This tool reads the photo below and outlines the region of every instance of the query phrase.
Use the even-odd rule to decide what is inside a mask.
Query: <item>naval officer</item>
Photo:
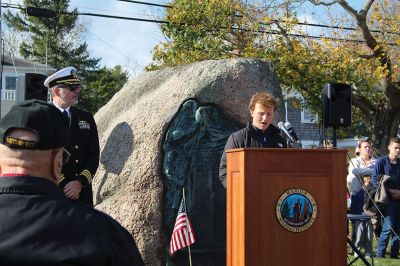
[[[87,112],[75,107],[79,100],[79,95],[81,87],[76,71],[75,67],[66,67],[49,76],[43,84],[50,89],[53,103],[63,114],[70,131],[70,138],[71,145],[66,149],[72,154],[67,164],[63,166],[62,173],[59,184],[67,198],[81,202],[89,206],[93,207],[92,181],[99,164],[99,144],[97,128],[95,121],[91,113]]]

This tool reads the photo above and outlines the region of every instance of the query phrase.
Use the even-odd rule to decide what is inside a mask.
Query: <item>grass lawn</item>
[[[389,258],[389,253],[388,255],[387,253],[385,258],[375,258],[374,256],[374,266],[399,266],[400,264],[400,259],[393,259]],[[357,260],[357,261],[352,264],[352,266],[365,266],[364,262],[360,259]],[[374,255],[376,252],[376,248],[377,242],[375,237],[374,236],[373,243],[373,249]],[[348,254],[348,259],[347,261],[348,263],[354,259],[354,258],[353,254]],[[371,259],[367,259],[368,262],[372,265]],[[350,222],[349,228],[349,232],[351,232],[351,224]],[[387,251],[390,250],[390,242],[388,248],[387,246]]]
[[[396,259],[384,258],[374,258],[374,265],[377,266],[396,266],[400,265],[400,260]],[[363,261],[360,259],[357,260],[357,261],[352,264],[352,265],[357,266],[363,266],[365,265]],[[354,257],[352,256],[348,256],[348,263],[354,259]],[[367,259],[370,263],[372,266],[371,260],[372,259]]]

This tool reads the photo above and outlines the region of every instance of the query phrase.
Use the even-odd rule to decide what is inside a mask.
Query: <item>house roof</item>
[[[32,68],[36,67],[43,68],[47,67],[45,65],[29,61],[25,59],[17,57],[13,57],[9,55],[5,54],[2,60],[2,65],[5,66],[9,66],[22,67]]]

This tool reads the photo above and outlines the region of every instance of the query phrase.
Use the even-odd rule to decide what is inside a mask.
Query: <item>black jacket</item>
[[[43,266],[52,265],[90,265],[97,266],[108,265],[123,266],[144,265],[136,245],[129,232],[111,217],[103,213],[78,202],[71,201],[64,197],[63,192],[52,182],[43,178],[25,176],[21,177],[0,177],[0,265],[39,265]]]
[[[71,119],[70,128],[71,146],[65,148],[72,154],[67,164],[63,166],[62,173],[59,184],[62,189],[69,182],[73,180],[79,180],[83,184],[83,188],[81,192],[78,200],[83,203],[87,204],[89,206],[93,206],[92,185],[92,180],[95,174],[99,164],[99,156],[100,152],[99,147],[99,142],[97,128],[94,118],[90,113],[73,107],[70,108]]]
[[[384,208],[383,204],[374,201],[375,195],[377,191],[377,190],[372,183],[373,182],[369,182],[366,188],[366,192],[364,194],[364,204],[363,206],[364,212],[368,212],[366,213],[371,216],[380,215],[378,211],[379,208],[381,212],[382,212]]]
[[[225,150],[229,149],[242,148],[283,148],[287,147],[286,141],[284,139],[280,134],[280,130],[278,128],[271,124],[268,128],[264,133],[260,130],[256,128],[250,123],[246,127],[236,132],[232,133],[228,139],[223,152],[220,163],[219,172],[219,176],[222,183],[226,189],[226,155]]]

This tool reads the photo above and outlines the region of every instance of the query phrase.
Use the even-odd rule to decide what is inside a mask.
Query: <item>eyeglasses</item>
[[[64,85],[60,85],[57,87],[64,89],[68,89],[72,92],[73,92],[80,88],[82,86],[78,85],[68,85],[62,84]]]

